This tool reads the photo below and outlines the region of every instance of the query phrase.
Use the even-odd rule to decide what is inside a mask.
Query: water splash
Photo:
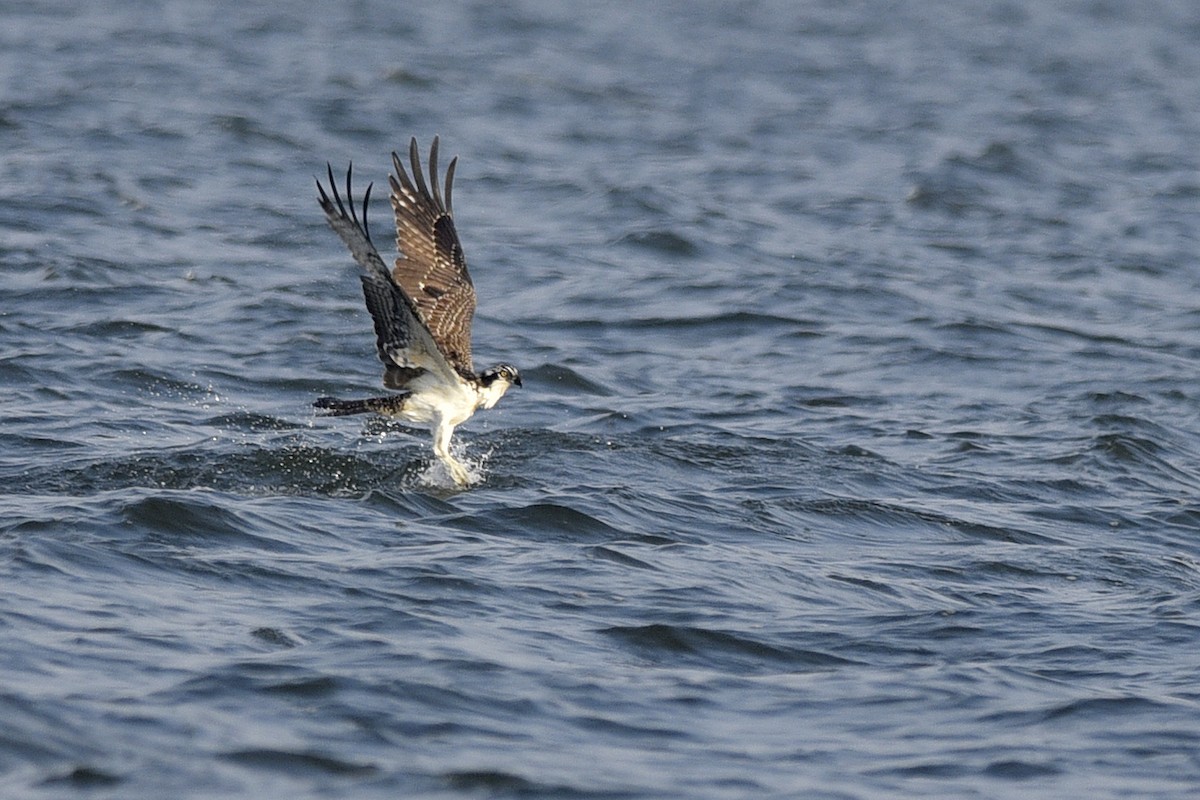
[[[468,455],[463,445],[453,445],[452,454],[466,469],[468,477],[467,486],[461,486],[454,480],[445,464],[437,458],[431,459],[421,471],[416,474],[414,482],[416,488],[432,489],[442,491],[456,491],[468,489],[483,484],[488,476],[487,464],[493,452],[490,448],[485,452],[474,455]]]

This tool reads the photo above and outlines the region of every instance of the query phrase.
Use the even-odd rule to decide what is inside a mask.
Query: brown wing
[[[354,258],[363,269],[361,281],[365,301],[374,323],[379,358],[385,365],[384,383],[390,388],[403,388],[414,378],[427,371],[432,372],[449,381],[455,381],[456,368],[448,362],[421,318],[420,313],[401,287],[396,284],[370,238],[367,217],[371,187],[363,194],[361,219],[357,212],[351,185],[351,169],[347,170],[345,186],[346,200],[344,204],[331,168],[327,167],[329,179],[329,192],[318,182],[319,201],[330,225],[349,248]]]
[[[395,262],[392,277],[412,301],[445,359],[459,372],[465,375],[473,375],[471,352],[471,324],[476,305],[476,296],[452,217],[451,194],[453,176],[457,158],[451,161],[446,173],[444,197],[440,190],[437,169],[438,138],[434,137],[430,152],[428,186],[423,174],[416,139],[410,141],[409,157],[412,173],[411,179],[396,152],[392,153],[395,176],[389,176],[392,204],[395,214],[399,257]]]

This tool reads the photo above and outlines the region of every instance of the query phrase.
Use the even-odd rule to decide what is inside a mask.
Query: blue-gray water
[[[27,2],[0,10],[0,793],[3,798],[870,798],[1192,798],[1200,785],[1200,9],[1192,2],[989,0],[929,2],[439,3]],[[353,264],[317,209],[314,180],[328,160],[382,186],[392,149],[437,135],[460,160],[454,207],[480,297],[476,360],[516,362],[526,384],[460,430],[458,442],[485,477],[475,489],[451,493],[430,482],[428,440],[386,422],[313,417],[315,396],[377,394],[381,375]],[[374,231],[390,252],[386,201],[376,192]]]

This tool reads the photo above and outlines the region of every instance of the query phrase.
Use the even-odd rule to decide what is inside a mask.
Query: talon
[[[469,486],[471,482],[470,475],[465,466],[451,456],[446,455],[439,457],[449,476],[458,486],[465,487]]]

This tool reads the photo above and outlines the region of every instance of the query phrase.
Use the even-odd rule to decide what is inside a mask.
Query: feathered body
[[[424,178],[415,137],[409,144],[410,177],[396,152],[392,154],[395,173],[389,176],[399,255],[390,271],[371,241],[366,211],[373,183],[363,195],[361,221],[352,196],[351,171],[347,170],[344,204],[329,166],[329,194],[318,180],[319,202],[331,227],[340,236],[363,271],[361,279],[365,302],[374,324],[378,356],[384,365],[384,385],[400,393],[357,401],[320,397],[313,406],[332,416],[374,412],[431,430],[434,452],[458,484],[468,484],[467,469],[449,453],[452,431],[481,408],[492,408],[512,385],[522,385],[518,370],[504,363],[478,373],[473,370],[471,352],[471,325],[477,299],[454,223],[451,200],[452,182],[457,159],[450,161],[442,190],[437,170],[438,140],[435,136],[429,155],[429,184]]]

